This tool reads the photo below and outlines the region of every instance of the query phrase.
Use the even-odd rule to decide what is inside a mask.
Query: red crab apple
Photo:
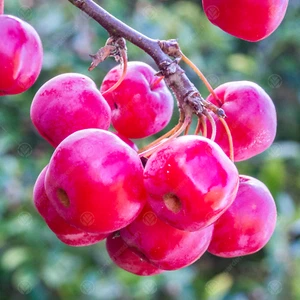
[[[249,176],[240,175],[240,182],[238,192],[236,198],[233,203],[229,208],[219,219],[215,224],[213,236],[208,251],[215,255],[223,257],[234,257],[246,255],[254,253],[258,251],[265,246],[271,237],[275,228],[276,222],[276,208],[274,200],[269,190],[263,183],[256,179]]]
[[[42,43],[36,30],[28,23],[16,17],[8,15],[0,15],[0,92],[0,96],[18,94],[23,92],[30,88],[35,82],[40,73],[42,65],[43,55]]]
[[[143,138],[156,133],[166,127],[172,117],[173,107],[173,98],[164,81],[157,77],[153,68],[142,62],[135,62],[129,62],[125,77],[121,84],[114,90],[103,95],[112,110],[112,124],[117,131],[128,138]],[[115,84],[120,77],[122,72],[121,68],[118,66],[108,72],[103,81],[100,90],[103,93]]]
[[[228,208],[232,203],[236,195],[238,184],[238,172],[235,166],[217,144],[206,138],[194,135],[182,136],[169,142],[151,156],[147,162],[144,173],[144,183],[149,196],[148,201],[157,216],[162,220],[178,229],[192,231],[198,230],[211,224],[217,220]]]
[[[146,194],[143,183],[143,168],[137,152],[130,147],[115,135],[107,131],[99,129],[85,129],[73,133],[61,142],[52,155],[46,175],[45,186],[47,195],[59,214],[70,224],[84,231],[95,233],[110,233],[126,226],[134,220],[142,209],[146,200]]]
[[[94,82],[88,77],[84,75],[75,73],[67,73],[56,76],[45,83],[36,93],[33,100],[30,113],[32,121],[41,136],[45,138],[52,146],[56,147],[61,141],[72,133],[79,130],[88,128],[109,129],[111,118],[111,112],[107,103],[98,90]]]
[[[276,134],[277,120],[275,107],[270,97],[260,86],[255,83],[247,81],[238,81],[222,84],[214,90],[218,99],[211,95],[206,99],[226,111],[226,120],[232,135],[234,151],[234,161],[240,161],[248,159],[266,150],[273,142]],[[217,130],[215,141],[225,152],[229,157],[229,144],[227,135],[223,125],[217,117],[213,115],[215,119]],[[211,134],[211,127],[208,122],[208,134]]]
[[[213,230],[213,226],[210,226],[199,231],[191,232],[183,231],[175,228],[165,223],[158,218],[147,203],[140,215],[130,224],[126,227],[120,230],[121,237],[127,245],[135,251],[138,255],[158,268],[165,270],[176,270],[188,266],[200,258],[206,250],[210,242]]]
[[[46,173],[48,166],[48,164],[41,172],[36,181],[33,191],[33,198],[34,204],[36,208],[39,213],[44,219],[49,228],[53,231],[60,240],[66,244],[72,246],[86,246],[94,244],[106,238],[107,234],[93,234],[85,232],[70,225],[59,215],[48,198],[45,192],[44,183]]]
[[[112,132],[128,145],[133,149],[136,151],[138,151],[139,150],[137,146],[133,141],[129,139],[125,136],[117,132]]]
[[[163,272],[163,270],[159,269],[137,254],[123,241],[119,234],[113,233],[107,237],[106,242],[106,248],[109,255],[112,260],[116,265],[125,270],[131,273],[142,276],[146,276],[155,275],[159,274]]]
[[[231,35],[248,41],[255,42],[264,39],[277,29],[285,15],[288,4],[288,0],[270,0],[266,1],[260,0],[202,0],[204,11],[208,18],[212,23]]]

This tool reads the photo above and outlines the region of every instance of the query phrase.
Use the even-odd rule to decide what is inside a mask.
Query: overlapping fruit
[[[213,113],[206,126],[202,123],[202,136],[197,134],[173,135],[149,146],[144,150],[139,150],[129,138],[143,138],[158,132],[168,124],[173,112],[173,98],[163,80],[158,80],[154,70],[143,62],[130,62],[124,79],[118,87],[107,93],[103,93],[117,82],[122,73],[116,67],[107,74],[99,91],[91,79],[83,75],[70,73],[58,76],[45,83],[36,94],[32,103],[31,114],[32,121],[38,131],[55,149],[49,163],[43,170],[37,180],[34,189],[34,204],[49,227],[61,241],[71,246],[87,246],[106,239],[106,248],[113,262],[126,271],[139,275],[155,275],[167,270],[176,270],[192,264],[207,251],[217,256],[232,257],[254,253],[266,245],[274,230],[276,221],[276,208],[272,196],[265,185],[256,179],[239,174],[234,163],[229,157],[231,152],[236,152],[236,161],[247,159],[267,149],[273,141],[276,133],[276,113],[272,101],[263,89],[256,84],[244,81],[228,83],[217,88],[206,100],[225,110],[226,118],[233,140],[233,149],[229,148],[227,134]],[[110,122],[118,132],[109,132]],[[210,137],[216,129],[215,142]],[[215,119],[215,130],[212,125],[211,119]]]
[[[105,77],[99,90],[94,82],[87,76],[73,73],[62,74],[51,79],[40,88],[34,97],[31,108],[31,119],[39,134],[55,148],[49,163],[41,172],[35,183],[33,194],[34,205],[49,227],[62,242],[71,246],[88,246],[106,239],[106,249],[113,262],[121,268],[134,274],[148,276],[171,270],[181,269],[192,264],[207,251],[220,257],[234,257],[255,253],[264,247],[272,235],[276,222],[276,206],[271,194],[265,185],[257,179],[239,174],[234,162],[248,159],[265,151],[273,142],[276,132],[276,111],[271,99],[263,89],[255,83],[246,81],[227,82],[213,90],[206,79],[203,80],[211,93],[206,100],[202,99],[203,110],[187,114],[180,105],[180,122],[169,132],[140,151],[130,138],[139,139],[154,135],[166,127],[172,116],[174,99],[162,78],[147,64],[140,62],[127,62],[122,53],[124,68],[114,67]],[[15,17],[2,14],[4,2],[0,0],[0,96],[22,93],[32,86],[40,73],[43,55],[42,46],[39,36],[31,25]],[[211,22],[225,31],[239,38],[251,41],[259,41],[270,35],[281,23],[287,8],[288,0],[253,1],[202,0],[204,11]],[[188,134],[192,113],[198,116],[198,124],[194,134]],[[185,61],[189,61],[180,50],[168,54]],[[116,43],[115,37],[110,37],[110,43]],[[111,124],[117,132],[110,132]]]

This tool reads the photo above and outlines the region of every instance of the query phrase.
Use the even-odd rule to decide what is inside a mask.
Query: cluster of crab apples
[[[49,227],[63,243],[73,246],[87,246],[106,240],[107,251],[111,258],[119,267],[138,275],[153,275],[168,270],[175,270],[188,266],[200,258],[206,251],[222,257],[234,257],[253,253],[261,249],[270,239],[276,225],[276,207],[272,196],[265,185],[257,179],[239,174],[234,162],[229,157],[231,152],[226,131],[220,119],[212,113],[199,130],[202,134],[171,135],[147,147],[146,151],[138,149],[132,139],[144,138],[160,131],[169,123],[173,112],[173,98],[164,81],[155,76],[155,70],[143,62],[129,62],[124,80],[115,89],[111,89],[122,75],[121,67],[116,67],[107,73],[99,90],[91,79],[83,75],[71,73],[59,75],[46,82],[37,92],[31,105],[31,119],[37,130],[55,149],[49,163],[41,172],[34,187],[34,204]],[[206,100],[225,111],[227,123],[232,136],[235,161],[248,159],[268,148],[274,139],[276,131],[276,112],[271,99],[261,87],[252,82],[242,81],[227,83],[218,87]],[[111,124],[117,132],[110,132]]]
[[[255,83],[247,81],[228,82],[212,90],[206,101],[210,106],[225,112],[226,121],[212,110],[200,116],[195,134],[188,134],[190,121],[185,119],[169,132],[140,151],[131,139],[141,139],[158,133],[168,125],[173,113],[173,98],[162,77],[158,77],[150,66],[141,62],[129,62],[125,70],[117,67],[108,72],[99,90],[94,82],[87,76],[73,73],[59,75],[46,82],[37,92],[31,105],[31,119],[39,134],[55,148],[49,163],[41,172],[35,184],[33,193],[34,205],[49,227],[60,240],[69,246],[88,246],[106,240],[106,248],[113,262],[129,272],[139,275],[153,275],[168,270],[176,270],[192,264],[207,251],[220,257],[233,257],[251,254],[263,248],[270,239],[276,225],[276,208],[274,200],[267,187],[257,179],[239,174],[234,162],[248,159],[265,151],[273,142],[276,132],[276,112],[272,101],[265,91]],[[16,17],[4,14],[0,11],[0,96],[18,94],[30,89],[41,72],[43,54],[41,40],[32,26]],[[258,1],[202,0],[204,12],[212,23],[236,37],[253,42],[265,39],[277,28],[283,19],[288,5],[288,0]]]

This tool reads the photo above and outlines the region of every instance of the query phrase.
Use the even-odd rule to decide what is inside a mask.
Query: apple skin
[[[0,75],[0,96],[19,94],[29,89],[34,84],[40,73],[42,67],[43,55],[43,50],[41,41],[39,36],[35,29],[28,23],[14,16],[2,14],[4,15],[0,15]]]
[[[234,152],[234,161],[244,161],[261,153],[271,146],[276,136],[277,124],[277,119],[275,106],[272,100],[265,90],[255,83],[248,81],[235,81],[233,82],[228,82],[217,87],[215,90],[218,100],[215,99],[213,95],[209,95],[206,100],[216,105],[224,110],[226,115],[225,119],[230,130],[232,136]],[[223,125],[215,114],[211,114],[215,120],[217,129],[215,141],[222,149],[229,157],[229,144],[228,137]],[[211,136],[211,125],[207,121],[208,135]]]
[[[130,224],[126,227],[120,230],[120,235],[126,244],[145,260],[157,267],[157,268],[165,270],[174,270],[182,268],[192,264],[202,256],[207,249],[210,242],[213,230],[213,226],[210,226],[199,231],[189,232],[177,229],[161,221],[150,207],[147,203],[140,215]]]
[[[160,274],[164,271],[156,267],[140,256],[129,247],[123,240],[120,236],[113,233],[108,236],[106,240],[106,248],[109,255],[113,262],[118,266],[128,272],[141,276],[148,276]]]
[[[238,38],[246,40],[246,41],[255,42],[265,39],[276,30],[284,18],[288,4],[288,0],[270,0],[266,1],[258,0],[202,0],[203,8],[206,15],[210,22],[217,26],[226,32]]]
[[[142,209],[146,201],[146,192],[143,183],[143,169],[138,153],[114,134],[100,129],[85,129],[73,133],[60,143],[52,155],[46,175],[45,186],[47,196],[58,212],[68,223],[84,231],[94,233],[110,233],[125,227],[135,219]]]
[[[93,234],[85,232],[72,226],[65,221],[57,212],[52,204],[49,200],[46,194],[44,185],[45,177],[48,168],[48,164],[41,172],[38,177],[34,186],[33,193],[33,202],[35,207],[39,213],[43,218],[51,231],[64,243],[70,246],[78,247],[79,246],[87,246],[92,245],[101,241],[105,239],[109,234]]]
[[[212,239],[208,249],[209,252],[217,256],[229,258],[247,255],[257,252],[265,246],[271,237],[275,229],[277,216],[275,201],[267,187],[257,179],[249,176],[240,175],[240,182],[237,196],[233,203],[225,213],[216,222]]]
[[[235,199],[239,181],[237,168],[218,145],[209,139],[200,136],[192,135],[186,135],[175,139],[164,145],[149,158],[145,167],[144,176],[144,182],[148,195],[148,201],[152,208],[159,218],[170,225],[182,230],[191,231],[196,231],[212,224],[225,212]]]
[[[150,66],[142,62],[133,61],[128,63],[128,67],[125,77],[120,85],[114,90],[103,95],[110,107],[112,112],[112,123],[117,132],[129,138],[143,138],[155,134],[167,126],[172,116],[174,103],[173,97],[163,80],[159,81],[159,79],[155,74],[155,70]],[[108,72],[103,81],[100,90],[103,93],[115,84],[121,76],[121,68],[117,66]]]
[[[35,95],[31,105],[30,115],[32,122],[42,137],[46,139],[53,147],[57,147],[60,142],[71,134],[79,130],[91,128],[95,128],[107,130],[109,128],[111,119],[111,111],[106,101],[102,96],[93,80],[84,75],[75,73],[66,73],[57,76],[49,80],[39,89]]]

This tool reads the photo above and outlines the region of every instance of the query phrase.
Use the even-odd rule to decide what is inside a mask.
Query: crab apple
[[[130,147],[115,135],[107,131],[99,129],[85,129],[73,133],[61,142],[52,155],[46,175],[45,186],[47,195],[59,214],[70,224],[86,232],[99,233],[110,233],[126,226],[136,218],[146,202],[146,194],[143,183],[143,168],[137,152]]]
[[[208,96],[207,100],[220,107],[225,111],[227,117],[226,120],[232,135],[234,151],[234,161],[240,161],[248,159],[266,150],[273,142],[276,134],[277,120],[275,107],[270,97],[260,86],[255,83],[247,81],[236,81],[226,83],[221,85],[215,89],[215,93],[218,98],[218,100],[211,95]],[[215,141],[225,152],[229,157],[229,144],[227,135],[223,125],[217,117],[213,115],[215,119],[217,130]],[[208,121],[208,133],[210,134],[211,127]]]
[[[74,234],[67,234],[59,235],[57,234],[56,236],[60,241],[69,246],[78,247],[88,246],[93,245],[102,241],[109,235],[107,234],[98,234],[100,233],[95,234],[82,231],[78,232],[80,233]]]
[[[61,141],[72,133],[82,129],[93,128],[103,129],[107,130],[109,128],[111,119],[111,112],[107,103],[98,90],[94,82],[87,76],[75,73],[65,73],[57,76],[46,82],[37,92],[33,100],[30,113],[32,121],[41,136],[45,138],[52,146],[56,147]]]
[[[40,215],[41,215],[52,232],[54,232],[59,239],[66,244],[72,246],[86,246],[94,244],[101,241],[106,238],[108,234],[93,234],[85,232],[70,225],[59,215],[48,198],[46,194],[44,184],[46,172],[48,168],[48,164],[41,172],[38,177],[34,186],[33,193],[33,201],[36,208]]]
[[[266,38],[273,32],[275,31],[282,21],[286,12],[288,4],[288,0],[270,0],[266,1],[258,0],[202,0],[204,12],[211,22],[226,32],[236,37],[252,42],[256,42]]]
[[[269,190],[263,183],[256,179],[248,176],[241,175],[239,189],[235,200],[229,208],[219,219],[215,224],[213,235],[208,251],[216,256],[227,257],[234,257],[247,255],[257,252],[265,246],[271,237],[275,229],[277,214],[274,200]]]
[[[139,150],[137,146],[133,141],[129,139],[125,136],[117,132],[112,132],[122,140],[133,149],[136,151],[138,151]]]
[[[141,257],[132,250],[128,246],[123,240],[119,234],[112,233],[108,236],[106,240],[106,248],[109,255],[112,260],[116,265],[125,270],[131,273],[141,276],[147,276],[156,275],[164,272],[150,263],[146,260]]]
[[[42,65],[43,55],[42,43],[36,30],[28,23],[16,17],[8,15],[0,15],[0,79],[0,96],[18,94],[23,92],[30,88],[35,82],[40,73]]]
[[[143,138],[154,134],[166,127],[172,117],[173,107],[173,98],[164,81],[155,75],[154,69],[150,66],[142,62],[135,62],[129,62],[125,77],[121,84],[114,90],[105,94],[104,97],[107,101],[112,111],[112,123],[115,129],[120,133],[129,138]],[[121,76],[122,71],[120,67],[115,67],[107,73],[102,83],[100,90],[103,93],[115,84]]]
[[[206,251],[211,239],[213,229],[213,225],[198,231],[190,232],[177,229],[165,223],[159,219],[147,203],[143,210],[137,218],[130,224],[126,227],[120,230],[120,236],[131,249],[142,258],[158,268],[165,270],[176,270],[190,265],[201,257],[205,251]]]
[[[236,195],[238,184],[238,172],[235,166],[217,144],[206,138],[194,135],[188,135],[180,137],[169,142],[150,157],[145,167],[144,176],[145,187],[149,195],[149,203],[159,218],[169,224],[181,230],[194,231],[205,227],[216,221],[228,208],[232,203]]]

